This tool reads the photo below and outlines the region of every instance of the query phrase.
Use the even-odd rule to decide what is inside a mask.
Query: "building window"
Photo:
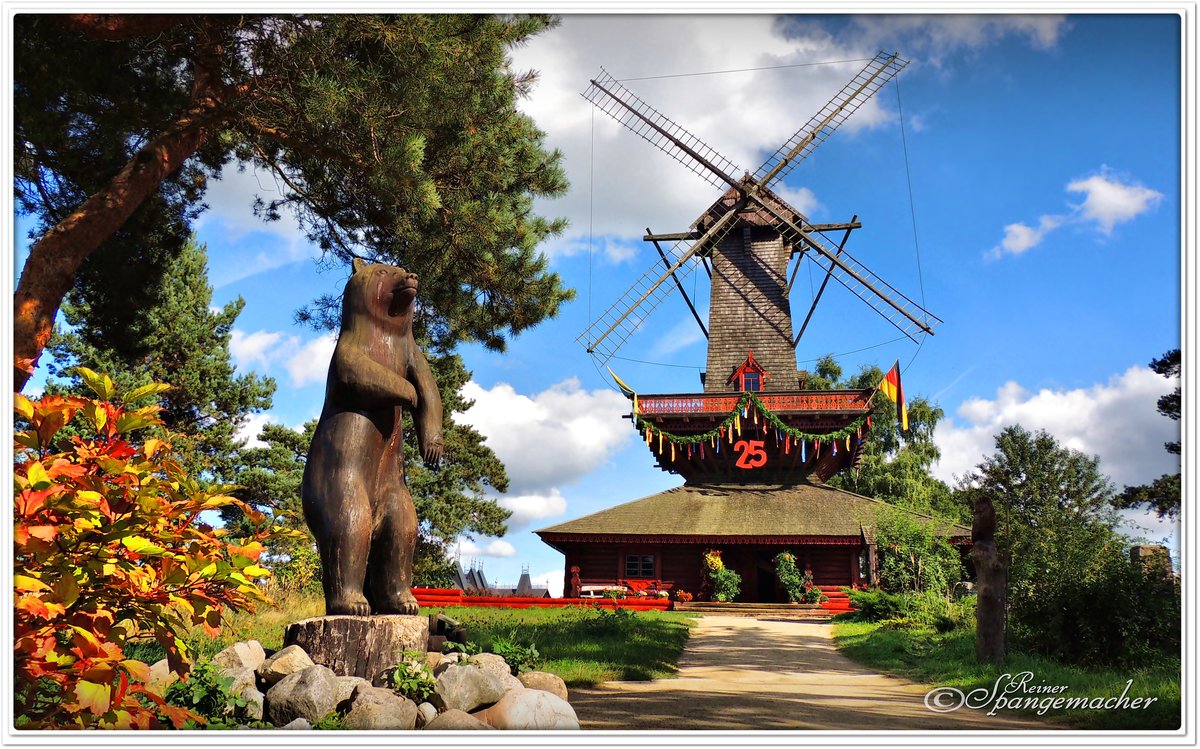
[[[737,391],[744,392],[759,392],[763,390],[764,383],[770,376],[755,359],[751,350],[744,363],[731,374],[727,382]]]
[[[625,577],[630,578],[648,578],[653,579],[655,575],[654,555],[627,555],[625,558]]]

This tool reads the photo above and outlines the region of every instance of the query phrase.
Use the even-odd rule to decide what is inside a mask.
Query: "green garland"
[[[721,436],[726,428],[736,424],[741,412],[751,403],[775,429],[797,441],[829,441],[847,438],[857,434],[869,417],[865,415],[843,428],[833,432],[819,434],[806,432],[790,427],[765,407],[761,400],[752,392],[745,391],[735,406],[719,425],[708,432],[692,435],[675,435],[658,428],[642,417],[636,410],[636,395],[634,418],[636,428],[640,431],[643,427],[652,433],[656,433],[675,444],[697,444],[710,441]]]

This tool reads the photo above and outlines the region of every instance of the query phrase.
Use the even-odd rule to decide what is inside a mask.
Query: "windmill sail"
[[[864,266],[843,249],[839,250],[827,246],[811,233],[766,202],[760,202],[763,207],[776,218],[775,228],[786,240],[797,246],[804,245],[816,250],[805,255],[914,342],[918,332],[933,333],[932,328],[942,321]]]
[[[602,363],[606,362],[673,290],[672,277],[677,285],[696,269],[696,255],[722,255],[746,251],[757,258],[748,265],[731,262],[713,270],[727,274],[721,279],[714,278],[714,300],[718,295],[717,280],[729,287],[729,298],[741,298],[752,315],[758,315],[769,330],[760,337],[790,342],[789,353],[780,360],[792,359],[794,363],[775,366],[781,371],[795,365],[785,274],[788,255],[775,250],[806,247],[815,251],[804,254],[911,339],[922,331],[928,334],[941,321],[840,249],[835,251],[817,239],[804,217],[770,192],[770,186],[782,179],[908,63],[897,55],[880,52],[815,115],[762,164],[755,176],[736,178],[739,168],[705,143],[637,97],[602,69],[583,95],[592,104],[717,187],[732,188],[699,219],[691,234],[668,248],[666,272],[654,265],[576,339]],[[710,311],[710,349],[735,346],[721,344]],[[774,231],[776,240],[765,242],[753,232]],[[740,240],[730,232],[740,225]],[[746,342],[738,338],[735,349]]]
[[[907,61],[900,58],[897,54],[880,52],[818,112],[786,142],[767,159],[755,174],[755,180],[767,186],[785,178],[796,166],[831,135],[842,123],[907,65]]]
[[[664,252],[671,265],[663,272],[653,265],[611,306],[576,339],[581,344],[602,363],[609,361],[616,351],[636,330],[644,319],[672,292],[672,285],[665,283],[674,276],[678,284],[693,273],[700,262],[695,256],[723,239],[733,226],[736,210],[714,223],[698,240],[684,239],[678,241]]]
[[[735,180],[742,170],[703,141],[646,103],[613,78],[602,68],[600,73],[583,94],[585,99],[636,134],[662,150],[711,184],[722,188],[736,184]]]

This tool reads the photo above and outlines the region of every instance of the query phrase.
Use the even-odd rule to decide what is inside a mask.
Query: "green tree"
[[[1119,508],[1146,507],[1156,512],[1159,517],[1177,517],[1180,510],[1182,493],[1180,473],[1162,475],[1148,485],[1128,486],[1114,499],[1114,505]],[[1178,380],[1181,372],[1181,349],[1173,349],[1150,363],[1150,368],[1167,379]],[[1172,392],[1160,397],[1156,403],[1159,413],[1178,422],[1181,418],[1181,388],[1178,384]],[[1181,445],[1179,439],[1165,443],[1164,448],[1170,453],[1180,455]]]
[[[1110,505],[1113,491],[1110,482],[1100,471],[1098,459],[1063,446],[1044,430],[1032,434],[1020,426],[1009,426],[996,436],[996,452],[960,479],[955,492],[970,507],[976,492],[984,492],[991,498],[997,514],[996,542],[1000,553],[1010,555],[1008,598],[1016,627],[1026,633],[1038,631],[1037,613],[1047,600],[1055,599],[1061,584],[1085,576],[1109,545],[1118,542],[1115,514]]]
[[[876,512],[875,531],[876,542],[881,551],[879,572],[881,587],[892,592],[929,592],[944,596],[948,595],[951,585],[961,579],[963,571],[959,553],[939,531],[950,523],[949,519],[923,517],[895,508],[882,508]]]
[[[15,387],[22,389],[50,337],[56,313],[89,257],[114,252],[136,269],[177,251],[210,181],[232,162],[272,172],[283,189],[280,198],[255,203],[255,213],[270,221],[290,211],[330,262],[347,262],[355,256],[398,264],[422,275],[422,295],[429,333],[440,341],[477,340],[497,350],[513,335],[552,315],[571,296],[534,248],[566,225],[533,214],[533,198],[559,196],[567,188],[558,153],[543,149],[542,134],[515,106],[535,80],[532,73],[512,71],[506,52],[556,23],[545,16],[450,15],[153,15],[21,14],[14,18],[14,132],[16,197],[21,210],[39,219],[14,298]],[[324,299],[300,317],[326,323],[332,300]],[[155,231],[163,241],[136,241]]]
[[[93,308],[95,297],[82,288],[71,293],[62,309],[68,328],[57,333],[49,345],[53,358],[50,373],[63,379],[48,381],[47,393],[86,393],[86,385],[72,368],[80,365],[96,371],[113,373],[118,386],[126,391],[153,382],[164,382],[173,386],[161,398],[161,420],[174,433],[173,442],[183,467],[192,475],[209,480],[231,481],[238,447],[236,433],[252,414],[271,408],[274,380],[251,373],[236,376],[229,352],[230,332],[245,303],[240,298],[217,310],[212,309],[212,288],[208,285],[206,247],[188,241],[178,254],[164,259],[155,283],[128,292],[139,297],[140,315],[130,317],[118,328],[91,324],[104,316]]]
[[[937,515],[961,522],[969,518],[969,510],[954,499],[949,486],[931,474],[932,467],[941,457],[940,449],[934,444],[933,435],[937,424],[944,416],[943,410],[919,395],[908,401],[909,432],[900,431],[895,404],[882,392],[876,392],[873,401],[872,425],[857,469],[831,477],[830,484],[918,512]],[[836,387],[848,389],[876,388],[884,376],[884,372],[876,365],[863,365],[857,375],[834,383]],[[841,369],[830,357],[822,357],[825,372],[840,377]]]
[[[820,390],[829,390],[841,387],[840,382],[844,371],[832,354],[827,354],[818,358],[814,366],[814,371],[809,373],[804,386],[809,389]]]

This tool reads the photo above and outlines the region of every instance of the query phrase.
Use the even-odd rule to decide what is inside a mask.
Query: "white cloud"
[[[1086,178],[1075,180],[1068,184],[1067,189],[1072,192],[1084,193],[1086,197],[1083,204],[1078,208],[1083,219],[1096,222],[1105,234],[1110,234],[1115,225],[1129,220],[1145,212],[1162,200],[1164,194],[1135,183],[1127,183],[1112,175],[1107,168],[1102,168],[1101,172]]]
[[[946,419],[936,428],[934,440],[942,452],[942,460],[933,468],[936,477],[952,482],[995,452],[994,436],[1010,425],[1018,424],[1031,431],[1044,429],[1065,446],[1100,458],[1100,469],[1112,479],[1116,487],[1146,483],[1163,474],[1179,471],[1179,459],[1163,450],[1163,442],[1179,439],[1178,424],[1157,413],[1156,400],[1172,388],[1172,383],[1146,367],[1135,366],[1101,384],[1067,390],[1042,389],[1033,394],[1013,380],[1000,387],[994,399],[974,398],[964,402],[953,419]]]
[[[531,581],[534,586],[545,586],[552,597],[559,598],[563,597],[564,585],[564,573],[562,569],[558,569],[547,572],[538,574],[531,574]]]
[[[253,165],[231,162],[223,167],[219,179],[210,181],[205,194],[204,202],[209,206],[209,210],[201,214],[196,223],[198,229],[215,220],[235,238],[253,231],[265,231],[289,240],[304,241],[303,234],[296,222],[290,215],[285,213],[279,221],[267,222],[254,215],[253,206],[256,197],[261,197],[265,203],[283,197],[284,190],[274,173],[257,168]]]
[[[992,249],[988,254],[989,258],[995,259],[1001,257],[1005,254],[1019,255],[1031,249],[1041,243],[1045,235],[1062,224],[1064,220],[1062,216],[1053,216],[1047,215],[1040,218],[1038,228],[1034,229],[1022,223],[1014,223],[1005,227],[1005,236],[1000,245]]]
[[[511,491],[518,496],[536,495],[553,496],[553,488],[576,481],[595,469],[633,438],[634,432],[620,416],[630,410],[630,403],[621,394],[608,390],[585,391],[576,378],[570,378],[532,396],[522,395],[504,382],[486,390],[472,380],[463,387],[463,396],[476,404],[464,414],[455,414],[456,420],[474,427],[487,438],[487,444],[505,464],[510,480]]]
[[[666,357],[705,339],[703,332],[689,313],[667,331],[661,337],[650,349],[650,358],[658,360]]]
[[[556,486],[550,489],[548,493],[540,494],[527,494],[519,496],[505,496],[496,498],[497,504],[513,512],[507,523],[510,532],[524,527],[536,521],[559,516],[565,513],[567,505],[566,500]]]
[[[246,447],[266,447],[266,443],[258,439],[264,426],[272,421],[270,414],[265,412],[250,414],[246,420],[236,431],[234,435],[235,442],[244,442]]]
[[[325,380],[337,340],[337,334],[330,333],[305,341],[294,335],[286,335],[280,332],[261,330],[249,333],[235,328],[231,334],[230,349],[238,370],[245,370],[256,365],[268,372],[279,364],[287,371],[294,386],[299,387]]]
[[[298,387],[325,380],[337,341],[337,334],[330,333],[312,340],[302,345],[287,361],[285,366],[292,378],[293,384]]]
[[[494,539],[483,545],[471,539],[461,539],[457,547],[460,558],[476,557],[481,556],[503,558],[516,556],[517,551],[511,543],[500,539]]]
[[[1036,229],[1022,223],[1009,224],[1005,228],[1005,235],[1001,243],[985,253],[986,259],[997,259],[1007,254],[1019,255],[1040,244],[1051,231],[1068,224],[1092,224],[1106,235],[1111,235],[1114,225],[1128,221],[1150,210],[1162,200],[1163,194],[1132,181],[1124,181],[1103,165],[1099,172],[1088,177],[1072,180],[1065,188],[1070,192],[1086,194],[1083,204],[1071,206],[1073,211],[1066,215],[1042,215]]]
[[[948,55],[959,51],[984,47],[1011,36],[1024,37],[1034,48],[1045,49],[1053,48],[1068,25],[1066,17],[1058,15],[1020,15],[978,14],[958,15],[946,14],[942,15],[863,15],[854,18],[853,33],[867,45],[902,48],[910,55],[920,55],[937,65]]]
[[[793,33],[768,15],[723,16],[649,15],[635,17],[568,15],[560,28],[536,38],[513,54],[515,67],[539,70],[539,84],[521,106],[547,134],[547,144],[561,150],[573,189],[561,199],[541,202],[537,210],[571,219],[568,235],[544,248],[551,255],[576,254],[587,248],[587,237],[621,238],[638,245],[645,228],[664,233],[684,230],[722,192],[584,101],[579,95],[603,66],[640,98],[742,168],[752,172],[835,94],[877,50],[839,43],[822,31]],[[863,105],[842,129],[849,133],[894,122],[894,112],[877,97]],[[811,191],[795,191],[785,197],[796,199],[804,213],[818,206]],[[609,243],[598,248],[610,262],[625,257],[626,245]],[[643,77],[731,70],[742,71],[715,75],[647,79]],[[848,59],[856,62],[779,69],[775,66]],[[619,55],[621,49],[638,49],[637,56]],[[781,94],[763,97],[764,90]]]
[[[269,365],[269,360],[283,337],[283,333],[261,330],[250,333],[235,328],[231,331],[230,350],[236,367],[241,370],[248,370],[256,365],[266,369]]]

